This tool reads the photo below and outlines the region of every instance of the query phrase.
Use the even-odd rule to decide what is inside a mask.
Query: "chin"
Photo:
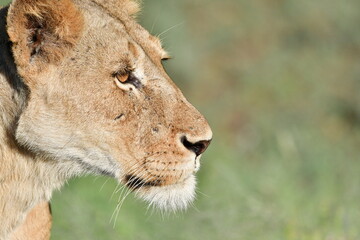
[[[189,177],[182,182],[164,186],[154,186],[141,188],[136,191],[136,196],[144,200],[149,203],[149,207],[153,207],[158,209],[162,211],[169,211],[175,212],[187,209],[190,204],[194,201],[195,197],[196,182],[196,178],[194,175],[190,175]]]

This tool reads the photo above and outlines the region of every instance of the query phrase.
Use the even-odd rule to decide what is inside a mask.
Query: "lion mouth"
[[[141,198],[149,203],[149,207],[152,206],[165,211],[171,211],[175,212],[178,210],[183,210],[187,208],[191,202],[195,199],[195,195],[196,183],[195,175],[192,174],[187,178],[183,181],[168,185],[164,184],[165,183],[161,184],[161,187],[154,187],[144,188],[144,190],[140,190],[135,192],[137,197]]]
[[[131,189],[134,190],[145,187],[149,187],[160,186],[162,185],[162,181],[157,179],[158,180],[147,181],[141,178],[134,175],[126,175],[125,178],[126,186]]]

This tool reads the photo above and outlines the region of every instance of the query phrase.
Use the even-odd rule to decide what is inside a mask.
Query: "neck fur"
[[[47,160],[33,154],[19,146],[16,141],[14,134],[16,130],[16,123],[19,115],[24,106],[22,93],[17,91],[12,87],[4,73],[0,71],[0,168],[0,240],[4,240],[22,224],[28,212],[39,203],[50,200],[53,189],[59,188],[66,180],[65,174],[59,174],[55,161]]]

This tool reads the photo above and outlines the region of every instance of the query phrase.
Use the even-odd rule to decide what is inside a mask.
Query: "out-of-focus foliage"
[[[112,194],[116,184],[113,180],[89,177],[75,180],[54,196],[53,205],[54,218],[53,239],[185,239],[261,239],[348,240],[360,238],[360,130],[360,0],[301,0],[159,0],[155,1],[145,0],[140,20],[147,29],[162,38],[164,45],[174,57],[166,66],[169,73],[188,98],[208,119],[214,131],[213,143],[203,157],[198,186],[199,192],[195,207],[184,213],[162,217],[159,213],[146,212],[146,205],[129,196],[122,208],[114,228],[109,221],[116,204],[119,193]]]

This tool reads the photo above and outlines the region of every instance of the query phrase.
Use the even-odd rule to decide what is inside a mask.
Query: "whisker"
[[[111,201],[115,193],[117,193],[119,187],[120,189],[124,186],[121,186],[121,184],[119,181],[111,195],[110,199]]]
[[[156,23],[157,23],[159,16],[160,15],[157,15],[152,25],[150,32],[151,34],[153,31]]]
[[[195,205],[193,202],[188,203],[190,204],[190,205],[195,211],[200,212],[200,211]]]
[[[184,20],[183,22],[181,22],[169,28],[157,35],[158,39],[159,38],[164,34],[175,28],[180,26],[184,24]]]
[[[122,189],[118,199],[118,203],[111,217],[110,222],[114,219],[114,223],[113,227],[115,228],[116,223],[117,221],[118,215],[123,204],[128,195],[131,193],[132,189],[130,188],[126,188],[126,185],[124,185],[120,188]],[[146,172],[142,172],[143,169],[139,169],[134,173],[138,174],[141,173],[141,177],[144,176],[145,176]],[[137,185],[140,184],[139,182]]]
[[[107,178],[106,180],[102,185],[99,191],[100,193],[106,184],[110,179],[111,178]]]
[[[127,197],[131,192],[131,188],[128,188],[121,200],[118,204],[116,208],[116,213],[114,221],[114,228],[116,224],[116,223],[119,213],[120,210],[124,202]],[[143,186],[145,183],[146,182],[141,182],[139,183],[135,186],[134,187],[135,189],[138,185],[142,184]],[[141,175],[141,177],[145,175],[146,173],[147,172],[143,172]],[[121,193],[120,196],[122,195]],[[119,198],[120,200],[120,197]]]
[[[210,198],[212,197],[204,193],[199,190],[198,189],[197,187],[195,191],[197,192],[195,193],[198,193],[205,197]]]
[[[110,219],[110,223],[112,221],[116,213],[116,216],[118,211],[119,213],[119,202],[124,190],[126,189],[126,184],[125,184],[120,187],[119,188],[120,184],[119,182],[118,184],[115,188],[112,194],[110,200],[114,195],[114,194],[119,192],[120,190],[121,192],[119,196],[117,205],[114,210]],[[131,172],[134,168],[135,169],[141,165],[139,164],[141,163],[137,162],[129,168]],[[115,226],[116,220],[115,222],[114,220],[114,228]],[[139,171],[139,169],[135,170],[138,171]]]

